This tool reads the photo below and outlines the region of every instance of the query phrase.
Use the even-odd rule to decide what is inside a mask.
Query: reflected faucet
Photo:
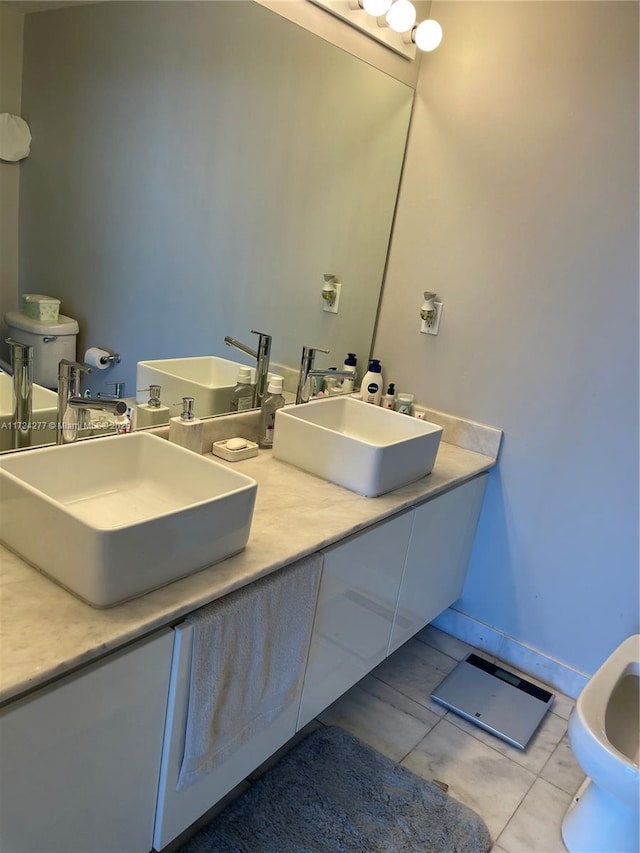
[[[353,378],[354,374],[348,371],[339,371],[332,368],[326,369],[317,369],[313,367],[316,353],[320,352],[328,354],[329,350],[317,347],[303,346],[296,395],[296,404],[308,402],[311,395],[311,379],[314,377],[320,377]]]
[[[260,406],[267,390],[267,383],[272,337],[265,333],[253,330],[250,332],[259,336],[258,347],[257,351],[249,347],[230,336],[225,336],[224,340],[225,344],[233,347],[248,355],[256,360],[256,382],[253,403],[254,406]]]
[[[82,373],[91,373],[92,369],[86,365],[64,359],[59,362],[58,381],[58,414],[56,432],[56,444],[61,445],[76,442],[79,423],[76,410],[109,412],[116,415],[123,415],[128,407],[124,400],[96,399],[86,398],[80,395],[80,382]]]
[[[17,341],[9,337],[4,340],[10,347],[13,384],[14,407],[12,429],[12,449],[29,447],[31,442],[32,418],[33,372],[33,347]]]

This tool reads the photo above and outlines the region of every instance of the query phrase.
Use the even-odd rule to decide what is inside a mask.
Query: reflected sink
[[[255,480],[149,433],[133,433],[6,455],[0,461],[0,541],[37,568],[93,606],[107,607],[141,594],[224,559],[242,550],[248,540],[257,488]]]
[[[55,442],[56,438],[55,426],[57,418],[57,395],[52,391],[34,383],[32,395],[32,421],[31,444],[34,445]],[[4,372],[0,371],[0,451],[12,449],[12,427],[15,405],[13,393],[13,377]]]
[[[147,389],[151,384],[161,385],[161,400],[164,405],[173,406],[180,404],[183,396],[193,396],[196,416],[203,417],[230,411],[231,394],[237,382],[239,368],[247,365],[214,356],[191,357],[142,361],[137,364],[136,389]],[[146,403],[149,397],[148,393],[137,391],[137,403]],[[181,408],[176,407],[171,414],[178,415]],[[255,382],[255,368],[251,368],[253,382]]]
[[[363,402],[353,397],[334,397],[285,408],[277,412],[272,456],[367,497],[375,497],[420,479],[432,471],[443,429],[434,424]]]

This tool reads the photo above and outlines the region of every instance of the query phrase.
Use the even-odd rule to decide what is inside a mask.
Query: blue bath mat
[[[485,824],[475,812],[454,800],[437,787],[373,750],[351,735],[335,726],[317,730],[286,754],[278,763],[185,845],[179,853],[487,853],[493,844]]]

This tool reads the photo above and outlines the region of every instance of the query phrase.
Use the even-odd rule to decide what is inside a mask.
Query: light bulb
[[[392,0],[361,0],[361,5],[365,12],[374,17],[383,16],[388,12],[392,4]]]
[[[386,21],[390,28],[396,32],[401,33],[408,31],[413,27],[416,19],[416,10],[410,0],[395,0],[386,15]]]
[[[443,33],[442,28],[438,22],[432,19],[427,19],[419,24],[413,31],[412,38],[416,45],[421,51],[428,52],[437,48],[442,41]]]

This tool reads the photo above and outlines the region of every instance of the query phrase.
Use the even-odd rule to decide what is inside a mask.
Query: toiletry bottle
[[[276,411],[284,406],[285,401],[282,395],[283,381],[283,377],[274,375],[270,378],[266,395],[263,399],[261,407],[258,444],[261,449],[270,449],[273,445],[273,439],[275,424],[275,419]]]
[[[362,381],[361,388],[361,399],[366,402],[376,405],[380,404],[382,395],[383,381],[380,362],[378,359],[371,359],[369,363],[369,368]]]
[[[348,353],[343,365],[343,371],[348,372],[353,374],[353,377],[346,377],[342,379],[342,383],[341,392],[345,394],[351,394],[354,390],[354,385],[357,378],[357,358],[355,353]]]
[[[382,407],[393,410],[394,408],[396,398],[395,393],[395,387],[394,383],[390,383],[384,396],[382,402]]]
[[[409,393],[398,393],[396,397],[395,407],[395,411],[403,414],[412,415],[412,406],[414,398],[414,395]]]
[[[339,377],[329,374],[324,377],[324,396],[335,396],[341,393],[341,390],[339,386]],[[331,366],[330,371],[337,371],[337,368]]]
[[[122,435],[123,434],[127,434],[131,432],[132,427],[130,418],[127,413],[121,415],[117,415],[114,421],[116,434]]]
[[[231,395],[230,408],[230,412],[237,412],[246,411],[253,408],[254,402],[255,388],[251,380],[251,369],[248,367],[241,367],[238,374],[237,383],[233,390]]]

